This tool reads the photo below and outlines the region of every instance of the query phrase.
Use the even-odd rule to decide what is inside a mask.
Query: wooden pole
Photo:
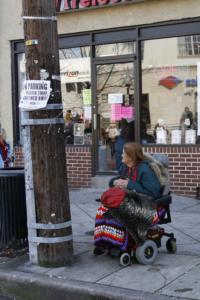
[[[69,198],[67,183],[66,165],[64,131],[62,106],[60,74],[57,30],[57,26],[55,10],[55,0],[23,0],[23,6],[24,32],[25,40],[26,74],[26,80],[50,80],[52,89],[47,108],[28,112],[29,120],[23,120],[23,128],[29,128],[25,133],[30,132],[31,155],[26,156],[25,163],[25,171],[26,165],[30,165],[30,156],[32,161],[33,185],[34,191],[36,224],[28,224],[30,228],[29,233],[29,246],[33,243],[37,244],[38,256],[38,263],[42,266],[62,266],[73,262],[73,247]],[[37,236],[32,236],[33,229],[37,232]],[[27,211],[28,219],[31,220],[29,217],[30,211]],[[26,174],[26,179],[31,175],[32,174]]]

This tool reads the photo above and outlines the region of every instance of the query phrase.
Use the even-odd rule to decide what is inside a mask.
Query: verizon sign
[[[67,11],[83,9],[88,8],[95,8],[109,6],[115,5],[117,4],[134,3],[148,1],[146,0],[55,0],[56,2],[56,8],[57,12],[63,12]]]
[[[90,58],[79,58],[77,59],[72,59],[60,60],[60,61],[61,83],[64,84],[68,83],[83,82],[89,82],[91,81],[90,64]]]

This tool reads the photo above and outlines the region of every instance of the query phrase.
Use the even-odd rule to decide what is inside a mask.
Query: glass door
[[[95,143],[96,147],[95,156],[96,173],[108,172],[112,172],[118,169],[119,165],[121,162],[121,157],[123,145],[125,141],[134,141],[134,127],[135,119],[134,96],[134,62],[115,62],[117,63],[97,64],[95,66],[96,80],[96,89],[95,93],[96,103],[94,107],[94,127]]]

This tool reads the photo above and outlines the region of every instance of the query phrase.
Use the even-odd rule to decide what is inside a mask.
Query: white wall
[[[8,138],[11,142],[13,137],[12,130],[12,101],[11,78],[11,50],[10,41],[23,38],[23,32],[21,14],[22,11],[21,6],[21,0],[10,0],[8,1],[0,1],[0,63],[1,68],[0,77],[0,121],[2,125],[6,130]]]
[[[119,27],[152,23],[170,20],[173,20],[191,17],[200,17],[200,0],[148,0],[140,3],[132,3],[111,7],[81,11],[66,13],[61,14],[59,18],[59,33],[71,32],[87,31],[100,29],[104,28],[108,28]]]

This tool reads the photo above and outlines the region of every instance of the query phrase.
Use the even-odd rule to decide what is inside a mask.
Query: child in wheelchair
[[[122,160],[123,163],[119,171],[119,176],[113,178],[109,183],[110,189],[102,194],[101,201],[103,205],[98,209],[95,221],[94,242],[95,246],[94,253],[96,255],[102,254],[106,251],[114,256],[120,256],[120,262],[123,266],[127,265],[131,262],[131,258],[134,257],[142,264],[151,264],[155,259],[157,255],[158,249],[161,245],[161,238],[165,235],[170,237],[166,245],[169,252],[175,252],[176,248],[176,241],[172,233],[168,234],[161,228],[157,225],[167,223],[171,221],[169,206],[171,202],[171,197],[167,188],[169,181],[168,171],[166,162],[161,162],[157,159],[143,154],[142,148],[139,144],[130,142],[124,145]]]

